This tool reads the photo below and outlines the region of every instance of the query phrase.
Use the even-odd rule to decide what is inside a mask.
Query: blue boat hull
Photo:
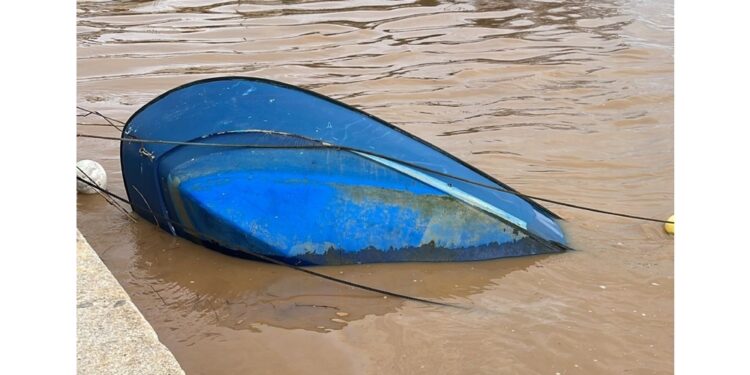
[[[174,234],[226,251],[267,256],[295,265],[332,265],[383,262],[427,261],[469,261],[557,252],[564,248],[565,238],[553,215],[535,203],[511,194],[447,178],[445,172],[503,189],[509,188],[430,145],[375,118],[327,98],[276,82],[234,77],[199,82],[173,90],[144,107],[129,120],[123,134],[124,138],[153,139],[210,144],[202,147],[185,144],[145,144],[123,141],[121,152],[126,189],[135,211]],[[344,148],[323,147],[334,143]],[[441,171],[433,174],[423,168]]]

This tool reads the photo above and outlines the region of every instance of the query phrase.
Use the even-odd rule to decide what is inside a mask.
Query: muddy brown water
[[[78,105],[124,120],[158,94],[191,80],[224,75],[258,76],[298,85],[346,102],[402,127],[528,194],[663,219],[673,213],[673,9],[670,1],[441,1],[419,0],[331,2],[179,0],[173,1],[78,2]],[[542,374],[609,373],[664,374],[673,371],[673,239],[657,224],[612,217],[545,204],[566,219],[565,229],[576,251],[557,255],[467,263],[435,264],[387,264],[315,268],[320,272],[389,290],[472,307],[460,310],[404,301],[342,286],[272,265],[229,257],[171,236],[144,221],[133,223],[97,196],[78,196],[78,225],[188,374],[369,373],[538,373]],[[94,159],[106,166],[112,191],[123,195],[117,142],[78,138],[78,159]],[[79,133],[118,136],[113,127],[78,125]],[[78,122],[103,123],[90,115]]]

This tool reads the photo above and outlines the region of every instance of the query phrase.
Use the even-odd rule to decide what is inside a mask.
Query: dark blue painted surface
[[[384,261],[443,261],[487,259],[555,251],[550,242],[566,243],[562,231],[550,212],[517,196],[410,169],[409,163],[495,186],[506,186],[414,137],[364,113],[315,94],[275,82],[234,77],[200,82],[178,88],[152,101],[128,120],[123,137],[177,141],[285,146],[315,145],[323,142],[366,150],[406,162],[402,166],[343,150],[322,149],[306,150],[208,147],[122,143],[121,156],[126,189],[136,211],[174,233],[190,238],[189,232],[158,217],[164,217],[205,234],[227,249],[261,252],[297,264],[331,264]]]

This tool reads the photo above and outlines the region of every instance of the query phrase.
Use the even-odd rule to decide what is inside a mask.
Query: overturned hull
[[[170,91],[143,107],[128,122],[122,135],[135,141],[122,143],[121,156],[125,185],[134,210],[168,231],[221,250],[272,257],[296,265],[330,265],[381,262],[426,261],[468,261],[556,252],[564,248],[565,238],[553,214],[537,204],[506,191],[510,188],[421,140],[363,112],[314,93],[272,81],[237,77],[230,77],[196,82]],[[136,139],[169,141],[174,143],[139,143]]]

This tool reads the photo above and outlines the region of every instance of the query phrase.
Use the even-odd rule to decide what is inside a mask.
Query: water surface
[[[572,1],[255,1],[182,0],[178,1],[78,1],[78,105],[123,120],[163,91],[197,79],[227,75],[255,76],[300,85],[365,110],[429,141],[525,193],[622,212],[665,218],[673,213],[673,7],[671,2],[630,0]],[[546,205],[566,219],[565,228],[576,251],[558,255],[455,264],[391,264],[315,268],[321,272],[393,291],[472,306],[469,312],[406,302],[334,284],[271,265],[228,257],[166,234],[142,220],[135,224],[96,196],[78,196],[78,226],[189,374],[282,373],[619,373],[658,374],[673,372],[673,241],[658,225]],[[78,138],[78,159],[94,159],[106,166],[112,191],[123,195],[117,142]],[[78,133],[117,136],[120,132],[109,126],[78,125]],[[90,124],[103,122],[91,116],[78,120]]]

